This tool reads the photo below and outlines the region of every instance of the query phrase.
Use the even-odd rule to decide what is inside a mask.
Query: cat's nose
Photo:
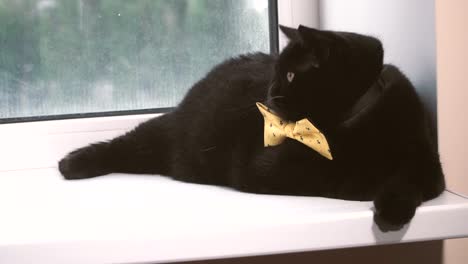
[[[269,89],[268,93],[270,98],[277,97],[275,96],[280,96],[280,92],[281,92],[280,86],[276,84],[272,84]]]

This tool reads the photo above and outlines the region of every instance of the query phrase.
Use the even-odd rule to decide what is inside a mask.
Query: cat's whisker
[[[284,96],[275,96],[270,98],[266,101],[272,101],[276,99],[281,99],[286,97]]]
[[[241,107],[227,109],[226,111],[237,111],[246,109],[249,110],[256,109],[256,108],[255,104],[248,104],[250,105],[239,106]]]
[[[210,146],[212,147],[208,147],[200,150],[202,152],[206,152],[216,149],[216,146]]]
[[[243,116],[250,113],[251,112],[257,110],[257,108],[255,104],[253,102],[252,104],[241,106],[240,107],[227,109],[226,111],[233,112],[239,111],[241,115],[242,116]],[[283,98],[286,96],[276,96],[272,97],[267,99],[268,100],[263,101],[263,103],[268,103],[274,101],[274,100]]]

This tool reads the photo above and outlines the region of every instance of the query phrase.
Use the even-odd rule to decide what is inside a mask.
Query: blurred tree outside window
[[[183,97],[188,89],[215,65],[230,57],[243,53],[257,51],[270,52],[269,31],[268,0],[0,0],[0,118],[25,117],[169,107],[175,106]]]

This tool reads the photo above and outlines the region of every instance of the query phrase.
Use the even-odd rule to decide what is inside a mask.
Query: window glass
[[[269,32],[268,0],[68,0],[0,0],[0,118],[23,117],[169,107],[176,105],[195,81],[201,78],[216,64],[229,57],[242,53],[254,51],[270,52]]]

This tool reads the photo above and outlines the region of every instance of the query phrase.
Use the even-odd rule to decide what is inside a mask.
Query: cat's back
[[[249,81],[262,80],[266,78],[271,78],[273,73],[273,67],[276,60],[276,56],[259,52],[255,53],[250,53],[241,55],[228,59],[214,67],[207,75],[205,79],[213,79],[213,78],[231,82],[242,81]]]
[[[194,84],[178,107],[178,110],[183,111],[197,112],[201,111],[205,112],[215,110],[221,107],[225,107],[241,105],[251,101],[253,102],[265,99],[274,71],[274,64],[276,60],[276,56],[263,53],[251,53],[231,58],[219,64],[209,71],[206,76]]]

